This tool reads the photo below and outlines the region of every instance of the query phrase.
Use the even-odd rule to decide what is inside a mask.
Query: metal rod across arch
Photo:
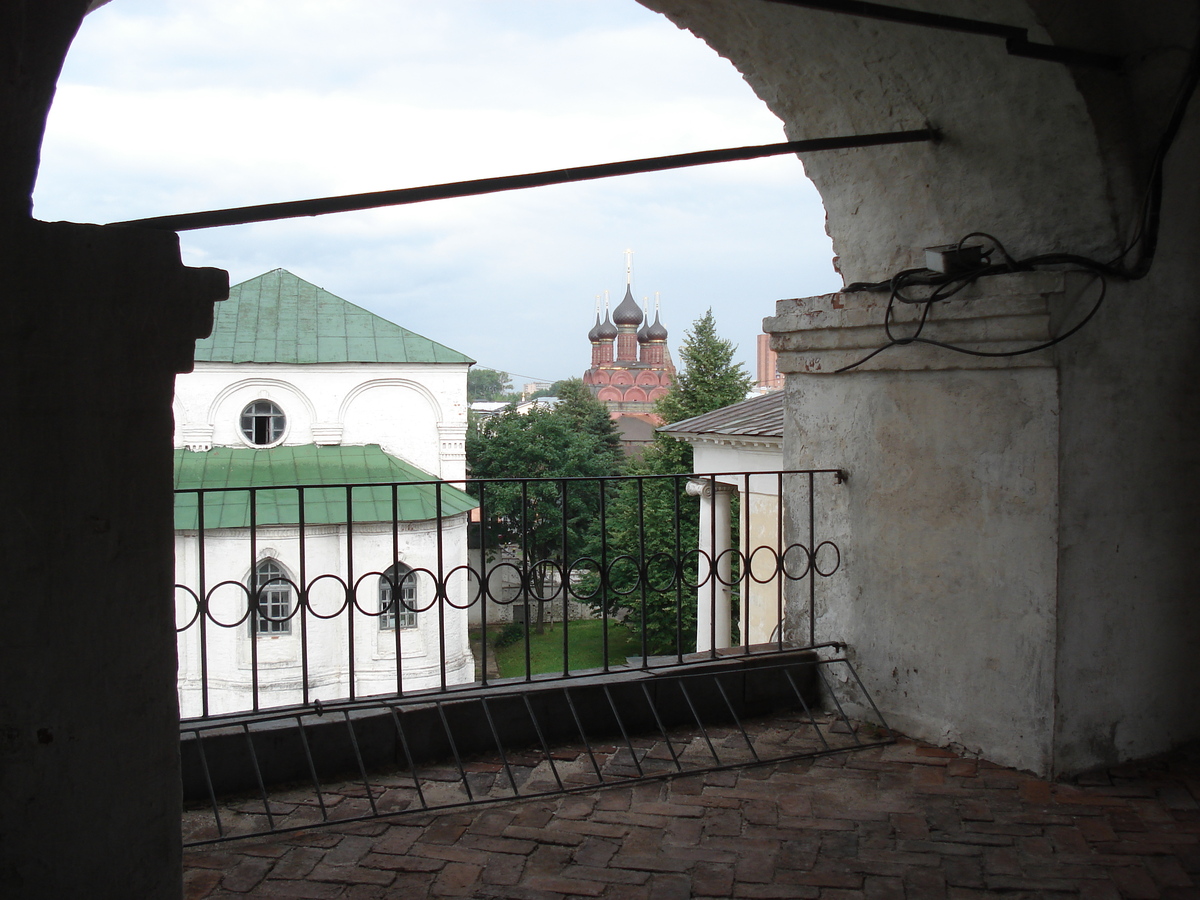
[[[1122,67],[1122,59],[1114,55],[1052,44],[1030,41],[1026,28],[981,20],[886,5],[864,0],[767,0],[774,3],[832,13],[1003,39],[1010,55],[1070,65],[1100,68],[1115,71]]]
[[[703,151],[514,175],[427,186],[265,204],[122,221],[110,224],[174,231],[184,231],[395,206],[636,174],[798,153],[935,141],[941,136],[935,128],[816,139]]]

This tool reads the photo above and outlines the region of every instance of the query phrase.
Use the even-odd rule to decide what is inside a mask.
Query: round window
[[[266,446],[275,444],[282,440],[286,425],[286,418],[282,410],[273,402],[266,400],[258,400],[246,407],[241,414],[241,430],[244,437],[250,444],[257,446]]]

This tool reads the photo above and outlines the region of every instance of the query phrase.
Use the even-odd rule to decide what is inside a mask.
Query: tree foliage
[[[496,401],[508,399],[512,389],[511,377],[507,372],[474,366],[468,370],[468,400],[473,401]]]
[[[556,591],[560,576],[579,558],[588,555],[597,537],[601,486],[597,481],[567,481],[570,477],[594,479],[619,473],[622,462],[619,441],[606,409],[594,399],[578,379],[556,407],[538,405],[522,414],[511,408],[475,423],[466,442],[475,496],[481,501],[484,547],[490,550],[502,544],[518,545],[529,568],[529,585],[535,599],[542,599],[545,591]],[[515,482],[478,480],[508,478],[542,480]],[[538,603],[538,629],[540,634],[544,604]]]
[[[533,478],[613,475],[620,469],[622,462],[618,433],[604,405],[596,401],[580,378],[559,382],[562,392],[555,407],[536,405],[523,414],[508,408],[495,415],[477,420],[468,438],[467,456],[473,478]]]
[[[693,467],[691,445],[660,433],[629,473],[646,476],[639,487],[635,482],[623,485],[610,507],[609,534],[614,551],[645,560],[649,576],[642,608],[643,586],[626,598],[610,595],[607,600],[610,608],[625,606],[634,610],[629,620],[636,631],[643,632],[648,653],[687,653],[695,648],[696,590],[685,585],[695,584],[699,568],[696,550],[699,540],[699,511],[697,499],[686,494],[687,478],[667,477],[691,472]],[[690,328],[679,351],[682,367],[668,393],[656,406],[656,412],[669,424],[742,401],[753,382],[740,363],[734,362],[735,345],[718,335],[711,308]],[[669,583],[666,559],[678,560],[677,572],[685,579],[682,589],[654,590]],[[614,592],[628,590],[635,580],[631,572],[612,572]],[[676,643],[677,627],[683,638],[682,646]]]
[[[603,464],[611,469],[611,475],[623,468],[624,461],[619,433],[606,406],[594,398],[589,388],[578,378],[555,382],[559,401],[554,411],[566,418],[581,432],[590,436],[595,441],[595,451],[603,457]]]
[[[734,362],[735,344],[717,335],[714,317],[711,308],[688,330],[679,350],[681,367],[667,394],[656,404],[655,411],[668,425],[745,400],[753,381],[740,362]],[[692,467],[691,447],[687,443],[660,433],[642,459],[647,471],[657,474],[690,472]]]

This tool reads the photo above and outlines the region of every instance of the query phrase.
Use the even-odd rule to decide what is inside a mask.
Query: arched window
[[[283,438],[286,425],[286,418],[282,410],[273,402],[266,400],[257,400],[249,405],[243,410],[240,421],[242,434],[249,443],[256,446],[266,446],[276,444]]]
[[[414,608],[416,604],[416,576],[407,566],[397,563],[389,568],[381,578],[379,587],[380,611],[379,621],[381,630],[391,630],[395,628],[415,628],[417,624],[417,614]],[[393,583],[398,586],[398,596],[393,595]]]
[[[254,633],[267,635],[287,634],[291,632],[292,591],[287,579],[287,574],[280,564],[272,559],[264,559],[255,567],[252,587],[258,602],[258,612],[255,617]]]

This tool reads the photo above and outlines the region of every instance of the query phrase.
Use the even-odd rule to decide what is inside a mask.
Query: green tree
[[[539,602],[562,587],[558,575],[568,571],[575,560],[586,554],[597,533],[600,484],[596,481],[565,481],[569,478],[596,478],[615,474],[620,466],[619,444],[604,431],[612,427],[605,410],[584,389],[584,394],[573,396],[555,407],[535,406],[523,415],[512,408],[477,422],[467,438],[467,455],[473,481],[471,488],[483,507],[481,519],[484,551],[509,542],[518,545],[529,568],[530,591]],[[543,631],[544,603],[538,602],[537,632]],[[544,479],[526,482],[486,481],[505,478]],[[594,407],[604,414],[601,422]]]
[[[654,654],[686,653],[695,649],[695,590],[685,586],[696,582],[698,571],[699,509],[695,498],[686,495],[687,474],[693,470],[692,451],[688,443],[660,433],[629,473],[646,477],[622,486],[610,506],[608,532],[612,553],[644,560],[648,578],[639,584],[632,566],[612,570],[610,592],[604,600],[610,608],[629,607],[631,625],[643,638],[646,653]],[[656,412],[668,425],[744,400],[753,381],[734,357],[736,346],[718,335],[711,308],[689,329],[679,351],[682,367],[668,393],[656,406]],[[683,577],[683,588],[673,578]],[[683,637],[682,644],[676,642],[676,633]]]
[[[688,331],[680,348],[680,359],[682,366],[668,392],[656,405],[655,411],[667,425],[745,400],[753,381],[740,362],[733,362],[737,346],[717,334],[711,307]],[[692,468],[691,446],[686,442],[659,433],[643,458],[647,471],[659,474],[690,472]]]
[[[615,474],[623,467],[624,458],[620,443],[620,434],[606,406],[597,400],[580,378],[573,378],[554,383],[559,401],[554,410],[565,417],[579,430],[591,436],[595,443],[595,452],[604,456],[604,464],[612,470],[608,474]]]
[[[468,372],[468,400],[473,401],[496,401],[507,399],[512,390],[511,376],[505,372],[488,368],[472,367]]]

